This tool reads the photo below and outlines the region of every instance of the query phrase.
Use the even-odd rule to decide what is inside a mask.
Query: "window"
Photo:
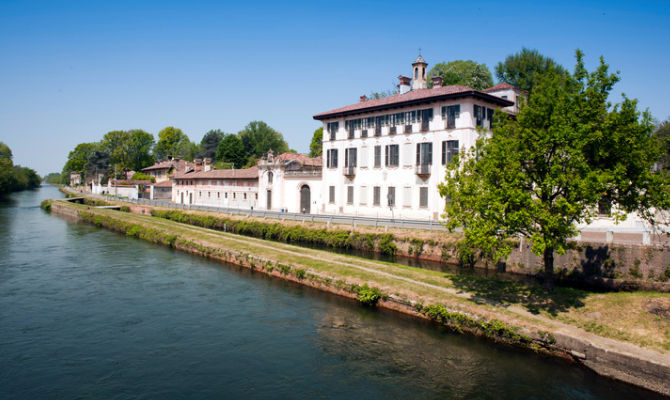
[[[428,206],[428,187],[420,187],[419,190],[420,197],[419,206],[422,208],[427,208]]]
[[[459,150],[459,141],[457,140],[442,141],[442,165],[445,165],[451,162],[456,155],[458,154]]]
[[[474,105],[474,112],[473,112],[477,128],[478,127],[483,127],[483,122],[485,118],[485,108],[477,105]]]
[[[347,186],[347,204],[353,204],[354,200],[354,186]]]
[[[373,205],[380,205],[381,189],[379,186],[374,186],[373,189]]]
[[[363,167],[367,167],[367,147],[363,147],[359,150],[361,150],[360,155],[360,166]]]
[[[330,168],[337,168],[338,164],[338,150],[336,149],[331,149],[327,150],[327,167]]]
[[[331,123],[327,123],[327,131],[329,132],[330,136],[330,140],[336,140],[336,133],[339,128],[339,122],[329,122]]]
[[[416,150],[417,148],[416,159],[416,165],[432,165],[432,143],[428,142],[429,143],[417,143]]]
[[[367,203],[367,186],[361,186],[360,189],[359,203],[362,205],[366,205]]]
[[[335,186],[329,186],[329,203],[334,203],[335,201]]]
[[[381,167],[381,147],[382,146],[378,145],[374,147],[374,167],[378,167],[377,168]]]
[[[226,191],[224,194],[224,198],[227,199],[228,198],[228,194]]]
[[[442,119],[446,121],[446,127],[449,129],[456,127],[456,120],[460,115],[460,104],[456,105],[442,107]]]
[[[395,144],[385,146],[385,165],[388,167],[397,167],[399,164],[399,145]]]
[[[388,187],[387,198],[389,208],[395,206],[395,187]]]
[[[268,184],[272,184],[273,182],[273,172],[269,171],[271,172],[268,172]]]
[[[211,198],[211,192],[208,191],[207,194],[208,194],[208,198]]]
[[[489,129],[493,127],[493,118],[494,112],[495,110],[488,108],[486,110],[486,117],[488,121],[489,125]]]
[[[220,192],[217,192],[217,198],[220,199]]]
[[[244,200],[248,199],[247,198],[247,194],[245,192],[244,194]]]
[[[408,187],[404,187],[403,192],[403,206],[407,207],[411,207],[411,196],[412,192],[411,187],[407,186]]]
[[[357,165],[357,149],[355,148],[348,148],[346,149],[345,150],[345,167],[356,167]]]
[[[258,193],[255,193],[255,200],[258,200]]]
[[[599,216],[607,216],[607,217],[611,216],[611,212],[612,204],[609,198],[603,197],[598,203],[598,212]]]

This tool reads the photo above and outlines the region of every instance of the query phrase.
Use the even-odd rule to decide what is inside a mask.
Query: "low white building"
[[[199,205],[228,208],[249,209],[257,209],[258,201],[258,167],[244,169],[218,170],[212,169],[198,171],[176,172],[172,180],[172,202],[178,204]]]
[[[489,93],[458,85],[442,86],[440,77],[433,77],[433,88],[428,89],[426,80],[427,64],[420,55],[412,65],[413,78],[410,86],[410,77],[400,76],[399,94],[370,101],[362,95],[358,103],[313,115],[324,125],[323,148],[324,163],[322,185],[323,200],[319,206],[319,213],[410,219],[438,220],[445,204],[438,192],[437,185],[445,179],[446,165],[459,152],[474,146],[479,134],[477,129],[489,130],[495,108],[514,110],[519,90],[507,87],[493,87]]]
[[[295,213],[316,213],[322,201],[322,162],[321,157],[313,158],[300,154],[286,152],[276,157],[271,150],[258,162],[259,190],[259,208],[275,211]]]

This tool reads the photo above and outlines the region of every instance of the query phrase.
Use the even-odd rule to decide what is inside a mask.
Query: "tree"
[[[155,140],[152,134],[138,129],[128,131],[130,135],[129,146],[129,163],[128,168],[129,170],[140,171],[144,168],[154,164],[154,157],[150,154],[155,143]]]
[[[198,157],[215,159],[218,149],[220,143],[224,137],[225,133],[218,129],[208,131],[203,137],[200,144],[200,151]]]
[[[112,131],[105,134],[101,142],[101,150],[109,154],[111,164],[119,171],[124,171],[129,170],[130,149],[131,134],[125,131]]]
[[[320,127],[314,131],[311,143],[310,144],[310,150],[309,157],[317,157],[322,155],[323,127]]]
[[[285,153],[288,149],[288,145],[284,139],[282,134],[276,131],[262,121],[252,121],[238,134],[244,147],[247,156],[253,156],[258,159],[271,148],[277,154]]]
[[[433,76],[442,76],[442,85],[462,85],[470,87],[477,90],[481,90],[493,86],[493,81],[491,72],[485,64],[479,64],[471,60],[456,60],[448,63],[438,63],[428,72],[428,81],[429,87],[432,87],[432,82],[431,80]]]
[[[602,59],[597,70],[590,73],[585,69],[581,52],[577,51],[577,64],[574,74],[565,74],[552,70],[540,76],[527,104],[522,106],[516,120],[498,112],[494,113],[496,126],[491,136],[479,138],[476,146],[463,155],[462,163],[453,162],[448,165],[445,181],[439,185],[440,194],[448,200],[444,210],[449,230],[462,226],[467,245],[480,249],[482,254],[497,260],[508,256],[512,248],[508,239],[521,235],[529,239],[534,253],[543,257],[545,288],[553,288],[554,253],[563,254],[568,247],[568,240],[577,234],[576,223],[591,221],[600,200],[608,200],[617,205],[615,217],[622,218],[624,213],[636,210],[649,220],[653,219],[652,206],[668,208],[669,181],[665,175],[653,173],[652,167],[659,157],[658,147],[651,135],[652,125],[649,113],[639,114],[635,101],[624,97],[623,102],[612,107],[608,101],[609,92],[620,77],[608,72],[608,67]]]
[[[71,171],[84,172],[90,155],[95,151],[100,149],[100,143],[80,143],[75,148],[75,149],[68,154],[68,159],[63,168],[61,175],[61,183],[65,184],[69,183],[69,176]]]
[[[216,155],[217,160],[233,164],[234,168],[241,168],[245,165],[247,158],[245,150],[241,140],[237,135],[230,134],[224,136],[224,137],[219,144]]]
[[[11,192],[13,187],[15,183],[15,179],[13,171],[12,152],[8,146],[2,142],[0,142],[0,195],[2,195]]]
[[[670,171],[670,117],[663,122],[658,124],[654,135],[659,141],[659,145],[663,150],[659,163],[659,167],[666,170]]]
[[[526,91],[531,92],[536,84],[539,76],[550,71],[560,74],[567,74],[568,72],[551,58],[541,55],[537,50],[533,49],[522,48],[520,52],[507,56],[504,62],[499,62],[495,68],[497,79],[501,82],[506,82]]]
[[[188,137],[179,129],[170,126],[165,128],[158,133],[158,141],[154,149],[154,155],[156,159],[161,159],[168,156],[186,158],[192,158],[193,147]]]

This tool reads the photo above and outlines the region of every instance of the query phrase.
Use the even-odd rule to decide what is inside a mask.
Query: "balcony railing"
[[[344,169],[344,175],[347,176],[352,177],[350,176],[355,176],[356,172],[356,170],[355,166],[345,166]]]
[[[348,132],[348,139],[353,139],[355,137],[354,133],[354,129],[352,128],[350,128]]]
[[[408,125],[405,125],[404,129],[404,133],[412,133],[412,125],[410,124],[406,124]]]
[[[425,132],[429,130],[429,121],[425,120],[424,119],[421,123],[421,132]]]
[[[427,176],[431,174],[431,164],[420,164],[415,166],[415,171],[416,175],[423,176]]]
[[[300,171],[302,170],[294,171],[285,171],[284,174],[285,177],[319,177],[323,174],[321,169],[315,169],[317,170],[312,170]]]
[[[397,133],[397,129],[396,126],[391,126],[389,129],[389,135],[395,135]]]
[[[381,136],[381,126],[377,126],[376,128],[375,126],[375,136],[377,137]]]
[[[361,132],[361,137],[366,138],[364,137],[368,137],[368,133],[367,129],[363,129]]]

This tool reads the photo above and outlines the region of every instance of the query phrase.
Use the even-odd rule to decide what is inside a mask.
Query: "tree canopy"
[[[317,157],[322,155],[322,151],[323,145],[322,147],[323,133],[323,127],[320,127],[314,131],[311,143],[310,144],[310,150],[309,157]]]
[[[11,149],[4,143],[0,141],[0,196],[13,192],[40,187],[41,179],[34,170],[26,167],[22,167],[18,165],[13,165],[12,159],[13,155]]]
[[[154,163],[154,159],[152,155],[152,152],[155,141],[153,135],[145,131],[139,129],[135,129],[128,132],[130,136],[128,147],[129,152],[127,169],[129,170],[140,171]]]
[[[128,170],[130,154],[130,139],[131,137],[129,133],[125,131],[120,130],[118,131],[112,131],[105,134],[101,142],[101,150],[109,155],[110,163],[119,171],[123,171]]]
[[[662,154],[659,163],[659,167],[664,169],[670,171],[670,117],[664,121],[658,124],[654,135],[659,141],[659,145],[662,149]]]
[[[608,97],[613,86],[619,79],[618,75],[609,73],[607,64],[602,59],[596,71],[588,72],[584,65],[582,52],[577,51],[577,64],[573,74],[550,70],[539,76],[526,105],[522,106],[516,120],[497,111],[495,115],[495,127],[490,137],[483,137],[478,140],[476,147],[463,154],[461,163],[453,162],[448,165],[445,181],[439,185],[440,194],[448,200],[445,208],[446,226],[451,229],[462,226],[466,244],[482,250],[483,254],[496,260],[506,258],[512,250],[508,239],[521,235],[529,239],[534,253],[543,256],[545,284],[549,289],[552,285],[554,252],[563,254],[568,246],[568,240],[577,234],[576,223],[589,222],[596,212],[598,203],[605,200],[615,204],[615,217],[622,218],[624,213],[636,210],[647,219],[653,220],[652,207],[668,208],[668,176],[652,172],[652,167],[659,157],[659,147],[651,135],[653,128],[649,114],[638,112],[636,101],[624,97],[621,103],[611,107]]]
[[[262,121],[251,121],[238,135],[241,140],[247,155],[259,158],[271,148],[277,155],[288,151],[288,144],[284,139],[282,134],[272,128]]]
[[[219,144],[216,156],[217,160],[227,163],[231,163],[234,168],[242,168],[247,161],[247,156],[241,140],[237,135],[230,134],[224,136],[224,137]]]
[[[507,56],[504,62],[499,62],[495,68],[497,79],[501,82],[505,82],[513,85],[521,89],[531,92],[537,83],[538,79],[541,75],[551,71],[558,74],[567,74],[568,72],[560,65],[552,59],[544,56],[534,49],[523,48],[520,52]]]
[[[181,129],[170,126],[165,128],[158,133],[158,140],[154,149],[154,155],[156,159],[161,159],[170,156],[188,159],[192,159],[198,147],[191,143],[187,135],[184,134]]]
[[[222,140],[225,135],[225,133],[217,129],[208,131],[203,137],[200,144],[200,150],[198,153],[198,157],[215,159],[218,150],[219,144]]]
[[[428,81],[429,87],[432,87],[432,82],[431,80],[433,76],[442,76],[442,85],[461,85],[468,86],[477,90],[481,90],[493,86],[493,80],[491,72],[485,64],[479,64],[471,60],[456,60],[447,63],[443,62],[435,64],[428,74]]]

